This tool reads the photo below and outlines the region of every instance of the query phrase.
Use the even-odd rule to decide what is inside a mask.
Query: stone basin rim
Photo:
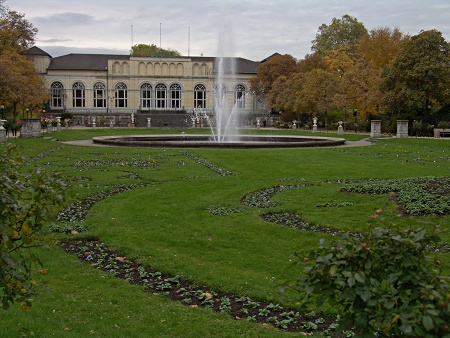
[[[154,135],[130,135],[108,136],[100,136],[92,138],[93,143],[114,146],[143,147],[166,148],[264,148],[288,148],[311,147],[326,147],[343,145],[346,140],[342,138],[313,136],[266,135],[248,135],[228,136],[232,140],[220,142],[213,141],[211,135],[191,134],[156,134]]]

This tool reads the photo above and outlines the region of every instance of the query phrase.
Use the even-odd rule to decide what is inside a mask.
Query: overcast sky
[[[226,31],[231,34],[234,45],[233,52],[228,55],[259,61],[274,53],[289,54],[298,59],[302,59],[307,54],[311,53],[311,42],[315,37],[319,27],[323,23],[330,24],[333,17],[340,18],[345,14],[349,14],[364,24],[368,30],[381,27],[399,28],[402,32],[414,35],[423,30],[436,29],[442,33],[446,40],[450,41],[450,0],[444,0],[277,0],[78,0],[74,1],[60,0],[7,0],[4,4],[11,9],[25,14],[25,19],[32,23],[38,30],[36,45],[54,57],[70,53],[93,53],[128,54],[132,44],[145,43],[179,51],[182,55],[199,56],[218,56],[219,27],[226,27]]]

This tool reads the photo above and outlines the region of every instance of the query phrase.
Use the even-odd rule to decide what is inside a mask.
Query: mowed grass
[[[201,163],[177,149],[157,149],[71,146],[44,139],[14,139],[14,143],[21,144],[25,157],[30,158],[29,167],[38,166],[61,175],[68,184],[68,203],[120,185],[147,184],[131,191],[111,196],[95,204],[82,223],[89,231],[79,235],[97,237],[126,256],[158,270],[178,275],[199,285],[205,285],[217,291],[226,291],[288,306],[297,306],[296,293],[282,294],[277,286],[294,272],[287,270],[290,255],[296,250],[316,247],[320,238],[329,236],[316,232],[305,232],[264,221],[260,216],[266,212],[287,211],[299,214],[307,222],[346,231],[363,232],[368,229],[370,216],[378,209],[383,209],[382,216],[372,226],[397,226],[431,227],[439,223],[444,230],[449,228],[450,216],[404,217],[400,215],[396,203],[387,195],[362,195],[341,193],[340,189],[348,180],[385,179],[431,176],[448,176],[450,172],[450,141],[426,139],[385,139],[366,147],[317,149],[269,149],[240,150],[188,149],[188,153],[204,160],[212,166]],[[50,293],[42,292],[27,314],[16,307],[1,314],[0,331],[11,337],[25,334],[39,336],[85,336],[89,335],[143,337],[157,336],[186,337],[282,336],[290,335],[265,326],[232,320],[228,315],[215,314],[211,310],[185,307],[161,296],[142,292],[140,286],[134,286],[95,269],[52,246],[50,251],[40,250],[45,267],[50,271],[40,280],[46,280]],[[255,208],[241,204],[241,199],[249,193],[276,186],[300,183],[308,185],[287,190],[270,197],[271,208]],[[137,133],[143,131],[130,129],[72,130],[51,134],[61,140],[84,139],[99,135]],[[207,211],[214,207],[237,211],[219,216]],[[440,254],[445,274],[450,275],[448,254]],[[236,175],[220,176],[213,167],[223,168]],[[344,207],[317,207],[326,203],[346,203]],[[261,131],[261,133],[286,133],[290,131]],[[450,243],[450,235],[444,232],[443,239]],[[179,130],[163,130],[167,133],[179,133]],[[145,160],[149,166],[138,166]],[[331,314],[333,309],[323,309]],[[151,129],[145,132],[161,132]],[[352,138],[364,137],[352,134]]]

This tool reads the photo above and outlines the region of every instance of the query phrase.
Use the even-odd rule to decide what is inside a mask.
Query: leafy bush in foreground
[[[318,306],[326,303],[343,307],[340,325],[341,330],[353,328],[359,336],[373,337],[376,331],[378,336],[393,337],[405,336],[414,337],[450,337],[450,288],[444,277],[440,276],[440,261],[430,256],[428,245],[439,240],[439,228],[429,233],[422,229],[409,229],[403,232],[391,229],[378,228],[368,234],[360,237],[345,235],[339,239],[329,242],[322,238],[319,248],[305,255],[295,254],[295,267],[304,269],[299,278],[287,286],[292,287],[301,293],[305,305],[314,300]]]
[[[38,283],[31,277],[31,268],[33,264],[40,264],[39,258],[34,255],[32,248],[43,244],[37,232],[45,222],[52,218],[56,213],[56,207],[63,202],[63,191],[65,186],[63,182],[55,177],[43,172],[38,168],[26,173],[21,171],[25,159],[17,155],[15,146],[8,146],[0,152],[0,280],[0,294],[3,309],[7,309],[15,302],[20,302],[25,311],[31,305],[30,300],[34,293],[34,288]],[[45,273],[45,268],[40,272]]]

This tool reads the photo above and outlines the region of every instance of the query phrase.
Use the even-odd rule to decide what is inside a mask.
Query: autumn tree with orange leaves
[[[283,112],[282,116],[287,122],[302,117],[304,121],[321,114],[326,118],[331,111],[333,118],[353,122],[368,126],[367,121],[375,116],[388,120],[400,115],[404,118],[422,118],[431,124],[432,114],[437,111],[445,118],[445,107],[450,105],[450,77],[444,65],[450,64],[446,56],[448,44],[437,31],[433,34],[425,32],[413,37],[403,33],[397,28],[377,28],[367,31],[362,23],[350,16],[345,15],[340,19],[334,18],[330,25],[324,24],[320,27],[312,46],[314,53],[297,62],[292,56],[275,54],[262,62],[255,77],[251,80],[251,87],[254,93],[266,101],[266,106],[277,112]],[[414,41],[419,47],[415,50],[411,45]],[[414,83],[407,80],[414,78]]]
[[[27,58],[24,52],[34,44],[37,29],[24,18],[24,14],[19,13],[4,6],[1,1],[0,6],[0,104],[6,107],[6,111],[11,112],[13,119],[16,120],[18,111],[37,106],[48,100],[48,96],[45,82],[38,74],[31,60]]]

